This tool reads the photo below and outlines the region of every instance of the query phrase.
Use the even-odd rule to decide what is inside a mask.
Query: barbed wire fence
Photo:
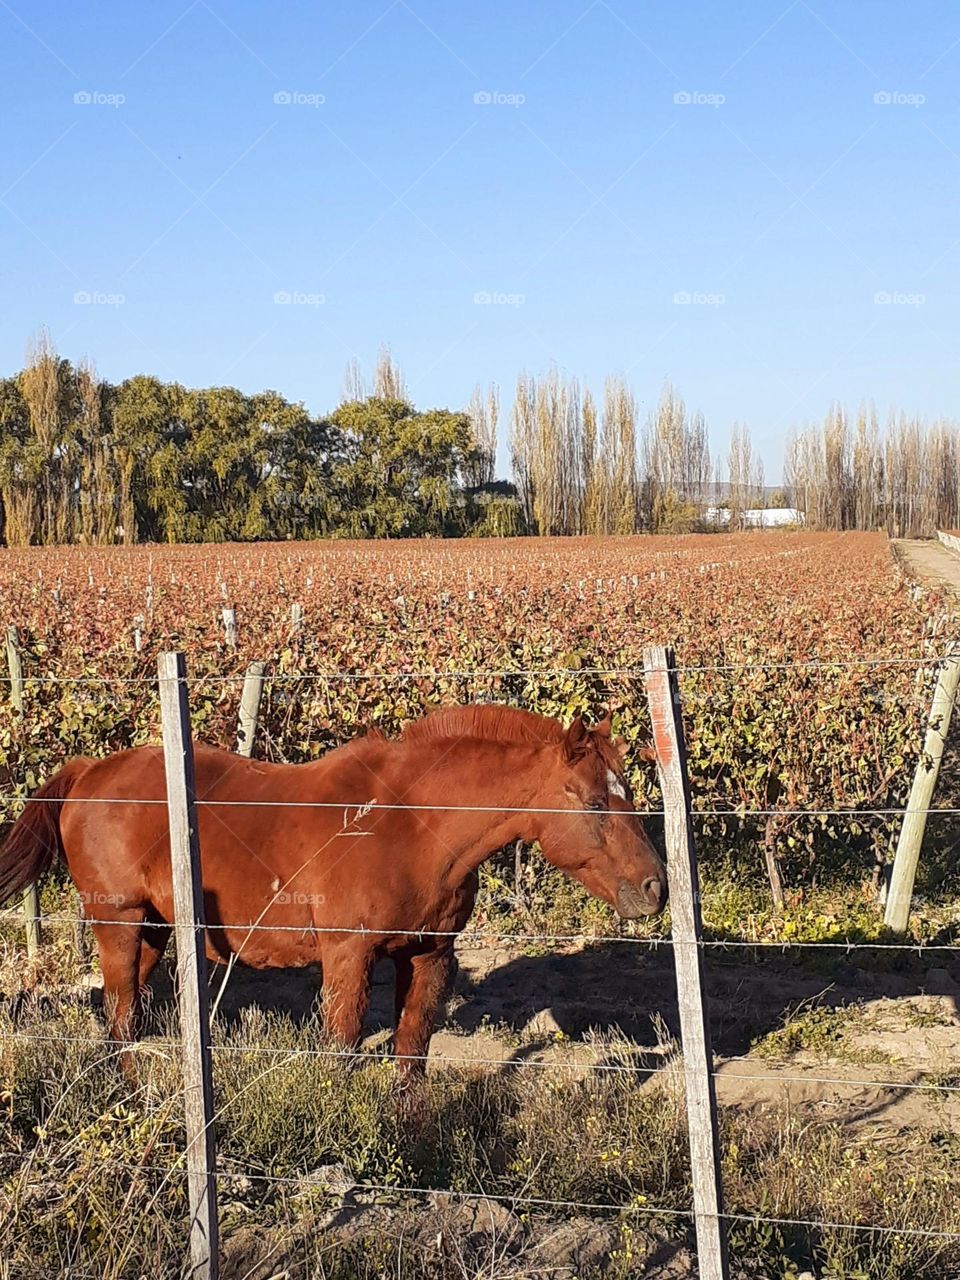
[[[728,1058],[719,1071],[711,1046],[703,963],[708,948],[752,948],[956,952],[954,945],[893,941],[794,942],[769,940],[703,939],[693,821],[694,817],[857,816],[899,817],[911,835],[905,858],[897,851],[900,874],[899,908],[908,908],[927,814],[957,814],[960,810],[932,807],[932,797],[955,696],[960,659],[951,645],[943,653],[913,658],[872,658],[788,663],[728,663],[679,666],[670,649],[647,650],[643,668],[545,668],[542,675],[621,675],[645,681],[663,800],[663,809],[642,812],[664,818],[672,920],[672,937],[603,937],[629,946],[670,947],[676,971],[693,1197],[690,1208],[632,1203],[624,1206],[493,1192],[489,1197],[521,1208],[589,1212],[621,1211],[689,1221],[696,1235],[699,1273],[703,1280],[729,1280],[725,1224],[737,1222],[960,1242],[960,1232],[876,1223],[844,1222],[727,1212],[723,1201],[716,1082],[718,1078],[793,1080],[839,1087],[960,1093],[960,1085],[922,1081],[893,1081],[818,1075],[738,1074],[725,1068],[748,1057]],[[899,665],[937,671],[934,696],[911,798],[906,807],[787,809],[696,807],[691,802],[682,726],[679,675],[687,672],[807,669],[830,670]],[[212,1044],[204,938],[218,930],[281,932],[303,926],[205,920],[197,812],[202,806],[319,808],[353,811],[358,800],[306,801],[215,800],[197,796],[193,768],[187,674],[183,654],[164,653],[158,663],[166,785],[165,797],[77,797],[68,803],[162,805],[167,807],[175,904],[173,930],[177,943],[180,1037],[152,1042],[181,1055],[187,1144],[172,1166],[109,1164],[141,1175],[154,1166],[164,1179],[187,1177],[192,1274],[202,1280],[218,1280],[218,1183],[238,1175],[217,1167],[213,1075],[215,1056],[232,1052],[282,1058],[356,1059],[355,1049]],[[265,676],[263,664],[253,663],[245,675],[211,678],[243,682],[238,739],[240,754],[252,754],[264,681],[386,679],[530,675],[535,672],[344,672]],[[339,925],[313,929],[317,933],[494,939],[560,944],[594,940],[589,934],[379,929],[369,925]],[[589,1071],[653,1076],[663,1068],[632,1063],[525,1060],[517,1064],[525,1069]],[[361,1192],[476,1200],[478,1193],[368,1182],[356,1185]],[[39,946],[41,921],[68,922],[70,917],[41,916],[38,898],[28,890],[22,914],[29,951]],[[11,702],[22,710],[25,685],[17,657],[17,637],[12,627],[6,635]],[[384,804],[376,808],[503,813],[503,806]],[[13,1031],[8,1038],[25,1041],[106,1045],[94,1037],[41,1036]],[[106,684],[111,677],[39,676],[37,682]],[[502,1066],[500,1059],[443,1056],[443,1065]],[[248,1181],[295,1183],[299,1178],[245,1172]],[[131,922],[87,913],[88,924],[129,926]],[[63,803],[47,797],[0,796],[25,803]],[[146,683],[146,677],[119,678],[121,683]],[[570,813],[570,809],[530,809],[539,813]],[[406,1055],[408,1062],[427,1062],[425,1055]],[[123,1053],[122,1043],[108,1052]]]

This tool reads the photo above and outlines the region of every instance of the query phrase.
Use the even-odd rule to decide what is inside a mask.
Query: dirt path
[[[937,540],[918,540],[898,539],[891,542],[893,552],[909,575],[926,585],[943,586],[960,597],[960,556],[952,552]]]

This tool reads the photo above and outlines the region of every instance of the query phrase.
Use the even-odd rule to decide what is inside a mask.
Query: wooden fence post
[[[947,654],[938,675],[932,701],[923,750],[918,762],[899,837],[885,907],[885,925],[893,931],[902,934],[907,930],[914,886],[929,809],[936,786],[960,677],[960,649],[952,648]]]
[[[23,711],[23,685],[22,666],[19,651],[19,640],[17,627],[12,625],[7,627],[6,636],[6,651],[10,682],[10,701],[14,710]]]
[[[6,632],[6,652],[10,683],[10,704],[15,711],[22,712],[24,699],[22,665],[19,650],[19,639],[17,626],[9,625]],[[22,901],[27,954],[32,957],[38,952],[41,942],[39,889],[35,882],[26,888]]]
[[[259,718],[259,711],[264,681],[264,663],[254,662],[248,666],[244,681],[239,712],[237,752],[247,757],[252,757]]]
[[[294,602],[291,606],[290,616],[291,620],[291,628],[295,635],[301,632],[303,624],[303,613],[302,604],[298,602]]]
[[[222,613],[225,635],[225,640],[228,647],[235,648],[237,643],[237,635],[236,616],[235,609],[231,607],[224,607]]]
[[[204,938],[204,912],[195,798],[195,771],[183,653],[166,652],[159,655],[158,666],[171,857],[187,1139],[186,1155],[190,1216],[191,1280],[217,1280],[219,1272],[215,1137],[214,1133],[208,992]]]
[[[716,1094],[711,1043],[704,990],[701,917],[697,860],[690,815],[690,801],[679,694],[673,651],[660,646],[644,650],[645,680],[663,799],[673,945],[681,1032],[699,1277],[703,1280],[728,1280],[728,1261],[722,1221],[723,1208]]]

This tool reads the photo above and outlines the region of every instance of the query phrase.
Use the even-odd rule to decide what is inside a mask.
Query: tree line
[[[737,528],[752,506],[795,506],[809,528],[886,529],[894,536],[912,536],[960,526],[960,426],[897,415],[881,430],[875,409],[861,409],[852,421],[841,407],[833,407],[821,426],[804,430],[789,440],[782,486],[772,498],[747,426],[735,423],[725,456],[712,456],[705,420],[667,383],[653,411],[641,423],[633,393],[621,377],[608,377],[600,395],[557,372],[518,378],[508,425],[512,481],[495,478],[501,400],[497,386],[476,387],[466,410],[414,408],[397,363],[383,350],[369,386],[356,362],[347,369],[341,404],[321,418],[272,391],[249,395],[231,387],[191,389],[142,374],[113,385],[99,378],[91,363],[71,364],[41,332],[21,373],[0,380],[0,528],[7,545],[211,541],[328,537],[599,535]]]
[[[524,527],[546,534],[631,534],[639,532],[688,532],[704,524],[706,506],[727,488],[712,469],[708,434],[702,413],[692,413],[668,383],[653,414],[640,426],[634,395],[621,377],[607,378],[600,404],[575,380],[563,380],[554,372],[541,379],[519,376],[512,416],[510,441],[513,470]],[[763,490],[762,470],[748,465],[739,499],[747,506],[758,500]]]
[[[99,378],[90,363],[73,364],[57,354],[46,334],[40,334],[21,373],[0,381],[0,516],[7,545],[78,543],[94,544],[244,540],[335,536],[360,538],[464,534],[484,524],[482,498],[494,471],[489,432],[478,431],[468,412],[417,411],[408,400],[400,371],[384,352],[369,390],[356,381],[334,413],[320,419],[272,390],[249,396],[232,387],[190,389],[141,374],[114,385]]]
[[[937,531],[960,528],[960,423],[941,419],[928,426],[921,418],[894,412],[882,428],[875,407],[863,406],[852,419],[841,405],[833,406],[822,424],[799,433],[788,444],[784,475],[786,487],[812,527],[829,530],[884,529],[893,537],[930,536]]]

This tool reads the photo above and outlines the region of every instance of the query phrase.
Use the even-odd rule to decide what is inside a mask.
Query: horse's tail
[[[62,806],[78,776],[89,766],[90,760],[79,758],[70,762],[44,783],[27,802],[23,813],[13,826],[0,852],[0,904],[20,893],[49,870],[56,857],[64,857],[60,828],[60,814]]]

